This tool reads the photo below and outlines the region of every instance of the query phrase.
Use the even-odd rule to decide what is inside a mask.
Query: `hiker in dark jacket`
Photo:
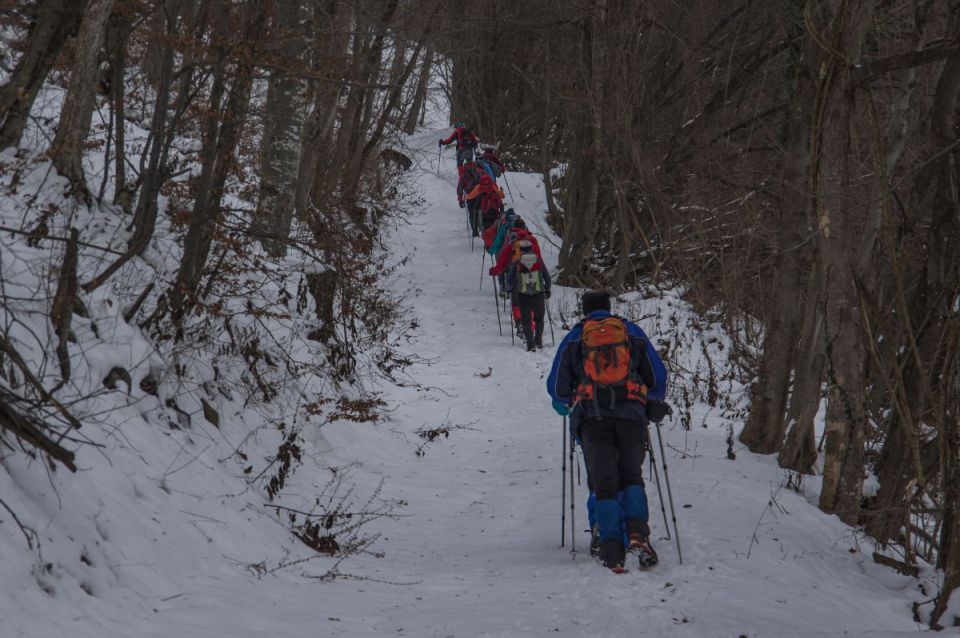
[[[534,249],[534,245],[528,238],[517,242],[519,256],[509,269],[506,276],[506,289],[514,292],[514,297],[519,313],[519,321],[527,351],[533,351],[544,348],[542,341],[544,329],[545,303],[550,297],[551,280],[549,272],[542,258]]]
[[[568,333],[559,346],[546,386],[556,411],[563,415],[570,415],[572,432],[581,442],[588,472],[588,486],[595,495],[595,514],[599,534],[601,563],[614,571],[622,571],[625,559],[624,530],[631,551],[636,552],[641,568],[657,564],[658,558],[649,541],[648,508],[642,475],[648,422],[646,406],[648,400],[663,400],[666,388],[666,371],[655,349],[641,329],[631,322],[614,316],[610,311],[610,294],[605,292],[591,291],[584,294],[581,302],[584,320]],[[629,356],[618,359],[609,348],[587,349],[592,342],[600,342],[596,329],[609,327],[612,334],[616,333],[619,320],[626,332]],[[596,369],[619,364],[625,366],[626,382],[616,389],[598,384]]]
[[[448,145],[456,140],[457,162],[458,169],[461,164],[469,161],[473,161],[475,149],[479,143],[479,138],[471,131],[466,126],[463,122],[457,122],[453,132],[445,139],[438,140],[440,146]]]
[[[477,160],[477,164],[484,170],[495,180],[501,176],[505,171],[505,166],[503,162],[497,155],[494,147],[489,146],[485,146],[481,155]]]

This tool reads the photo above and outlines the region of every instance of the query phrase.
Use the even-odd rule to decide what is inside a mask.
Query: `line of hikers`
[[[485,146],[478,157],[474,152],[480,141],[462,122],[458,122],[450,136],[439,141],[440,146],[457,143],[458,182],[456,190],[459,207],[466,208],[472,235],[483,239],[484,250],[492,256],[494,264],[488,273],[497,279],[502,296],[511,298],[511,313],[517,334],[528,351],[542,350],[546,300],[550,298],[551,277],[542,257],[538,241],[530,232],[524,221],[513,209],[504,207],[504,192],[495,181],[504,174],[505,166],[493,147]]]
[[[671,410],[665,402],[667,383],[666,369],[651,341],[639,326],[611,313],[611,294],[605,291],[586,291],[581,298],[582,320],[560,342],[546,386],[556,413],[569,418],[571,442],[576,441],[582,446],[590,494],[587,502],[591,536],[591,553],[613,572],[623,573],[627,550],[637,556],[640,568],[656,565],[659,559],[650,541],[649,512],[643,477],[643,462],[650,447],[648,423],[659,423]],[[501,293],[511,297],[513,319],[528,351],[542,349],[546,300],[550,298],[551,278],[541,254],[539,243],[513,208],[504,208],[504,194],[495,182],[506,170],[492,147],[485,147],[479,158],[474,155],[480,139],[460,121],[451,136],[440,140],[440,146],[456,141],[458,173],[457,197],[460,208],[467,207],[472,235],[483,238],[484,249],[495,258],[488,275],[497,278]]]

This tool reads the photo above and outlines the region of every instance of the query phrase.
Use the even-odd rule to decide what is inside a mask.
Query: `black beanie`
[[[584,315],[588,315],[593,312],[599,310],[611,311],[611,306],[610,293],[606,291],[592,290],[584,293],[581,298],[581,308]]]

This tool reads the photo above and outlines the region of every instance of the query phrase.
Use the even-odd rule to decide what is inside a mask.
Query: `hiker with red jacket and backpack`
[[[487,174],[483,173],[478,184],[465,196],[465,200],[469,202],[475,199],[479,202],[483,231],[487,230],[499,217],[503,212],[504,208],[503,204],[504,192],[492,180]]]
[[[637,555],[640,568],[656,565],[659,559],[650,542],[648,507],[642,474],[647,444],[648,405],[662,404],[666,389],[666,370],[655,349],[640,327],[611,313],[610,294],[602,291],[585,292],[581,301],[584,320],[569,332],[559,346],[546,385],[557,413],[570,416],[573,435],[580,440],[585,458],[589,488],[595,495],[594,513],[599,539],[599,557],[603,565],[618,573],[624,571],[626,549]]]
[[[511,282],[505,275],[515,264],[520,259],[521,249],[519,242],[524,241],[531,244],[531,248],[539,261],[543,261],[538,241],[527,229],[524,221],[518,218],[514,222],[511,230],[507,233],[495,265],[490,268],[489,275],[496,277],[500,277],[501,289],[510,295],[513,320],[516,327],[517,335],[529,345],[521,323],[521,310],[517,293]]]
[[[491,267],[489,275],[496,276],[506,271],[518,257],[516,243],[521,240],[529,240],[532,244],[533,249],[538,258],[542,261],[542,257],[538,241],[528,230],[524,220],[518,218],[514,222],[512,228],[507,231],[495,265]]]
[[[521,239],[516,242],[516,249],[518,256],[506,274],[507,289],[513,291],[513,296],[520,315],[519,321],[527,351],[531,352],[543,348],[544,315],[546,299],[550,298],[551,278],[548,270],[541,256],[534,250],[534,246],[530,239]]]
[[[479,142],[479,138],[470,130],[466,126],[463,122],[457,122],[453,132],[445,139],[439,140],[439,146],[443,146],[448,145],[456,141],[457,159],[457,164],[458,168],[465,162],[474,160],[474,154]]]
[[[479,223],[480,212],[479,211],[480,200],[477,198],[465,202],[464,197],[474,189],[480,182],[481,176],[485,173],[472,161],[466,163],[459,167],[459,177],[457,187],[457,192],[458,204],[462,209],[466,205],[472,233],[475,237],[480,236]]]

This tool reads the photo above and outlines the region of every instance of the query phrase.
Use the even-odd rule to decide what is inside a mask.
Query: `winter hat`
[[[581,298],[581,308],[584,315],[588,315],[593,312],[599,310],[604,310],[609,312],[611,309],[611,295],[608,291],[600,290],[592,290],[584,293]]]

